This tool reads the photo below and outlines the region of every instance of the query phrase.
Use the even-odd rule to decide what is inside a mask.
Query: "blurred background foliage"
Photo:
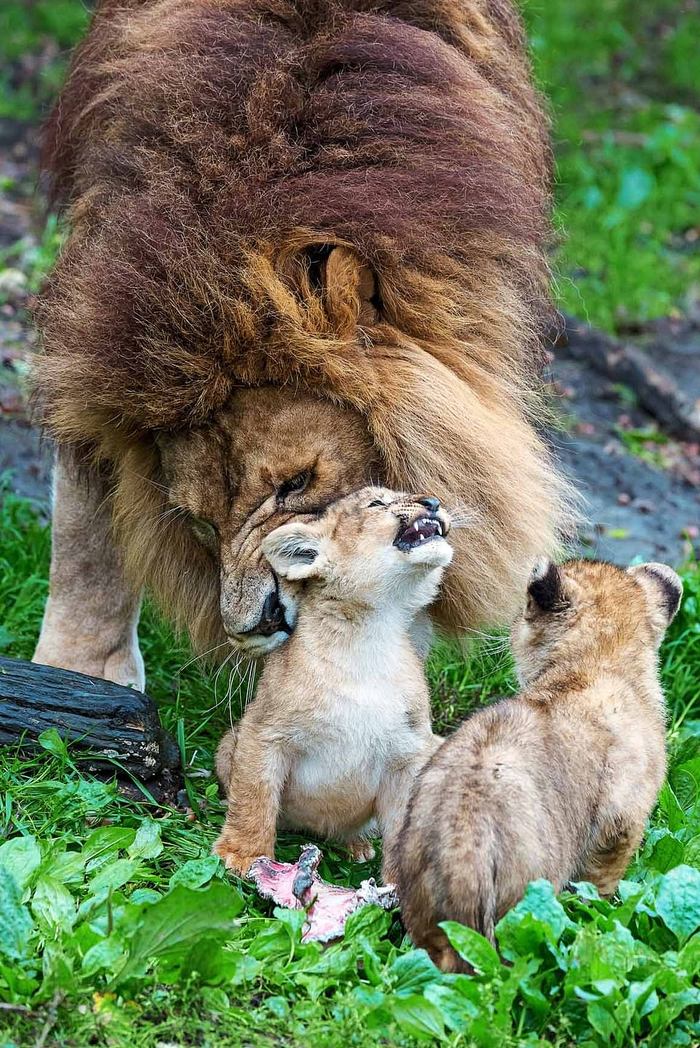
[[[523,5],[537,78],[550,101],[557,168],[555,269],[557,298],[562,308],[611,331],[631,330],[653,319],[698,309],[700,292],[700,0],[529,0]],[[2,0],[0,116],[39,122],[60,84],[69,48],[85,32],[90,8],[80,0]]]

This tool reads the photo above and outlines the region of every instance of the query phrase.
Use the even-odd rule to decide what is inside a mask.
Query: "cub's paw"
[[[259,857],[259,853],[251,852],[244,842],[235,840],[224,833],[219,838],[214,845],[213,852],[223,860],[227,869],[242,877],[246,877],[255,859]]]
[[[374,847],[370,841],[364,838],[358,838],[347,843],[347,847],[353,861],[360,863],[371,861],[375,856],[376,852]]]

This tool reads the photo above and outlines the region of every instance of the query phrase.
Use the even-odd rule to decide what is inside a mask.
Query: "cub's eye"
[[[206,545],[212,545],[216,544],[218,533],[216,527],[210,522],[201,518],[193,516],[191,519],[192,529],[195,535],[199,541]]]
[[[302,493],[308,485],[311,475],[311,471],[302,471],[293,477],[286,480],[279,486],[276,493],[278,500],[282,501],[290,495]]]
[[[368,508],[372,508],[381,507],[386,508],[385,502],[381,499],[376,499],[368,504]]]

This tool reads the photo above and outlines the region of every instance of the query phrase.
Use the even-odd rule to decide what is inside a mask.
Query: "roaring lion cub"
[[[512,645],[523,692],[472,715],[439,749],[417,778],[401,831],[390,843],[391,863],[396,869],[404,922],[415,943],[426,948],[444,970],[457,970],[463,966],[438,924],[446,920],[460,920],[493,939],[495,922],[521,897],[528,881],[546,877],[560,890],[569,880],[590,880],[606,895],[614,892],[640,840],[665,774],[665,707],[658,676],[657,651],[665,630],[678,609],[683,584],[671,569],[651,562],[625,570],[600,562],[572,561],[560,567],[545,561],[530,580],[526,607],[512,629]]]
[[[294,522],[278,528],[265,539],[262,548],[277,575],[298,587],[299,618],[288,644],[268,656],[255,699],[236,729],[224,737],[217,753],[217,771],[229,798],[225,827],[214,848],[230,869],[244,874],[258,856],[274,854],[276,828],[281,816],[285,824],[345,841],[355,858],[362,860],[374,854],[365,837],[375,818],[386,835],[398,829],[412,780],[438,743],[431,730],[428,687],[412,630],[416,616],[435,599],[444,568],[452,561],[452,550],[446,539],[451,521],[436,498],[404,495],[377,487],[364,489],[332,504],[321,518],[310,523]]]

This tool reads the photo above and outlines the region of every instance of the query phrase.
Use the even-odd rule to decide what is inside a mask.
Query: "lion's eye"
[[[374,508],[379,507],[386,508],[385,504],[382,499],[376,499],[369,503],[368,508]]]
[[[308,484],[311,476],[310,471],[302,471],[293,477],[286,480],[277,488],[277,498],[282,501],[291,494],[299,494],[304,491]]]

